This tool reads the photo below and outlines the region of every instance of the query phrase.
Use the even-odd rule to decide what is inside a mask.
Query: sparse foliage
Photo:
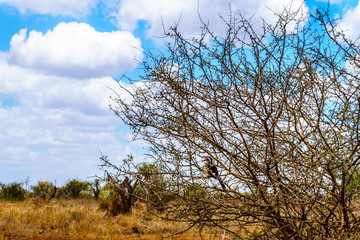
[[[100,181],[100,179],[96,178],[93,183],[90,184],[91,190],[92,188],[93,195],[96,200],[99,198],[101,190]]]
[[[147,52],[147,58],[142,65],[145,73],[142,81],[124,89],[128,94],[126,99],[119,94],[112,109],[121,119],[133,129],[135,136],[148,142],[151,146],[151,154],[156,162],[162,165],[162,171],[175,180],[169,191],[182,198],[165,207],[166,218],[173,221],[187,222],[190,226],[217,226],[239,238],[246,236],[252,239],[354,239],[360,237],[359,188],[349,186],[356,180],[360,163],[360,90],[360,44],[346,38],[326,11],[319,10],[315,16],[304,16],[299,12],[288,9],[277,15],[279,21],[272,26],[264,22],[262,32],[255,31],[250,21],[239,14],[233,14],[227,23],[228,27],[225,37],[215,36],[205,24],[200,37],[187,39],[174,27],[168,35],[172,41],[164,55],[152,55]],[[226,187],[226,191],[204,174],[202,155],[212,156]]]
[[[108,193],[105,199],[101,204],[101,208],[107,209],[110,214],[115,216],[119,214],[126,214],[131,212],[131,209],[137,199],[137,195],[135,194],[135,190],[138,185],[138,179],[131,174],[133,163],[133,158],[130,154],[125,160],[124,158],[122,165],[117,166],[109,162],[107,156],[101,156],[100,159],[102,162],[100,166],[104,171],[105,176],[102,180],[106,182],[106,188],[108,189]]]
[[[146,203],[151,207],[162,212],[165,208],[167,203],[177,197],[168,189],[171,185],[171,179],[167,179],[166,176],[159,165],[155,163],[141,163],[136,166],[136,175],[139,180],[140,179],[139,189],[139,193],[140,199]]]

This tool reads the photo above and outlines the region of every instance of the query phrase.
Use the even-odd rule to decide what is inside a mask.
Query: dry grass
[[[139,204],[133,209],[133,213],[129,215],[121,215],[114,217],[109,216],[103,211],[98,209],[98,203],[94,200],[59,200],[45,201],[37,199],[33,199],[22,202],[14,202],[0,201],[0,239],[41,239],[46,240],[69,239],[97,239],[156,240],[180,231],[186,227],[178,223],[164,222],[146,213],[143,205]],[[170,237],[169,239],[187,240],[194,239],[201,239],[197,232],[192,231],[182,235]],[[221,235],[214,234],[203,235],[204,239],[221,239]]]

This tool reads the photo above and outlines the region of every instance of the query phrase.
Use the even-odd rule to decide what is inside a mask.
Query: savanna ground
[[[104,211],[99,208],[99,202],[92,199],[77,199],[73,200],[59,199],[55,199],[48,201],[35,198],[19,202],[0,201],[0,239],[30,239],[51,240],[66,239],[73,240],[98,239],[157,240],[169,235],[168,239],[185,240],[196,239],[229,239],[230,236],[224,236],[221,230],[207,229],[203,229],[200,236],[198,229],[194,229],[179,235],[169,236],[184,229],[186,225],[181,224],[174,222],[167,222],[163,221],[146,211],[144,205],[140,204],[135,204],[131,214],[127,215],[110,216]]]

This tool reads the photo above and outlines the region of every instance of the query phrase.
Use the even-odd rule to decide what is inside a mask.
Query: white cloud
[[[0,0],[0,4],[3,3],[15,7],[22,13],[33,12],[43,14],[69,16],[78,18],[83,17],[89,14],[92,8],[96,6],[98,0],[81,0],[77,1],[71,0]]]
[[[83,79],[79,80],[67,77],[49,76],[16,66],[10,65],[6,62],[4,54],[0,54],[0,97],[10,95],[18,99],[19,104],[15,106],[0,105],[0,150],[2,154],[0,158],[1,165],[6,167],[0,169],[0,182],[8,181],[8,179],[20,180],[30,176],[33,181],[44,179],[56,180],[63,182],[70,177],[77,177],[84,178],[98,173],[96,166],[99,162],[100,150],[116,162],[124,158],[132,152],[138,160],[141,155],[141,150],[135,145],[128,143],[123,140],[127,134],[126,128],[119,128],[120,120],[109,109],[108,105],[112,102],[109,96],[113,94],[111,89],[118,90],[119,86],[117,82],[109,77]],[[122,129],[123,135],[119,136],[120,132],[116,129]]]
[[[360,4],[359,4],[354,8],[350,9],[346,11],[339,25],[340,27],[344,32],[346,36],[351,38],[353,39],[357,39],[360,35]]]
[[[140,39],[136,38],[129,32],[122,31],[108,32],[98,32],[92,27],[84,23],[70,22],[72,23],[59,23],[51,32],[50,30],[44,34],[36,31],[31,31],[28,35],[26,29],[22,29],[19,33],[14,35],[10,43],[10,48],[8,56],[9,62],[24,67],[37,70],[47,74],[53,74],[59,76],[80,77],[84,78],[89,77],[98,77],[115,75],[122,71],[129,71],[135,69],[138,62],[142,58],[141,43]]]
[[[223,32],[225,25],[219,17],[220,15],[227,19],[229,15],[229,6],[233,12],[240,12],[244,17],[249,18],[253,17],[254,24],[261,26],[262,19],[272,24],[276,19],[273,12],[269,10],[282,11],[284,7],[289,7],[293,10],[300,8],[306,13],[308,10],[301,0],[294,0],[290,3],[282,0],[229,0],[231,1],[215,0],[208,1],[200,0],[185,0],[181,1],[173,0],[155,0],[151,1],[145,0],[127,0],[117,1],[117,6],[113,1],[105,0],[114,11],[109,14],[113,16],[121,29],[132,31],[136,29],[138,22],[142,20],[147,22],[148,28],[147,36],[151,38],[158,36],[163,36],[163,31],[162,22],[167,29],[179,21],[180,30],[183,34],[192,35],[198,33],[201,25],[199,18],[199,14],[205,23],[209,23],[212,30],[216,32]]]
[[[39,108],[41,110],[47,109],[56,110],[62,109],[81,113],[88,116],[96,116],[109,115],[109,104],[113,102],[110,98],[114,91],[119,91],[119,83],[110,77],[82,79],[82,82],[74,78],[54,76],[44,75],[31,70],[21,68],[21,67],[8,64],[3,54],[0,58],[0,70],[2,74],[0,76],[0,94],[7,95],[17,96],[21,104],[23,109],[28,108],[29,111]]]

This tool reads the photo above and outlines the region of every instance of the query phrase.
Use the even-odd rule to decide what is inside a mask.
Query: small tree
[[[97,201],[100,195],[101,189],[100,183],[100,179],[97,178],[93,181],[95,182],[90,183],[90,186],[92,190],[94,198],[95,198]]]
[[[122,165],[119,167],[109,162],[107,156],[101,156],[100,159],[102,163],[100,164],[100,168],[104,170],[105,175],[102,179],[106,184],[106,186],[109,191],[109,193],[105,200],[106,202],[102,202],[102,207],[107,209],[109,213],[113,215],[124,214],[130,213],[133,206],[137,199],[137,195],[135,194],[135,190],[138,185],[138,179],[131,173],[133,164],[133,158],[130,154],[125,160],[124,158]]]

